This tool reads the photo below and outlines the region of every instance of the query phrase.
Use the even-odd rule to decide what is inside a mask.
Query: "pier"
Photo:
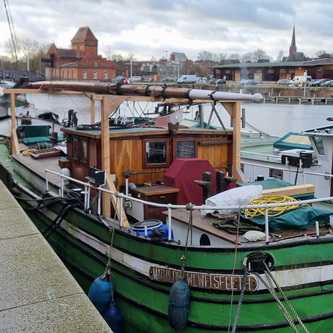
[[[263,103],[284,104],[303,104],[322,105],[329,105],[333,104],[333,98],[317,97],[300,97],[280,96],[268,96],[264,97]]]
[[[16,333],[25,332],[42,333],[49,332],[94,333],[107,333],[112,331],[67,269],[2,182],[0,180],[0,247],[1,251],[0,261],[1,265],[0,278],[0,332],[5,333]]]

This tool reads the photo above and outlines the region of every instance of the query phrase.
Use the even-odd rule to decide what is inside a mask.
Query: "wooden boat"
[[[191,89],[169,88],[165,86],[147,86],[45,82],[30,84],[31,89],[20,92],[51,93],[82,91],[91,98],[92,124],[63,128],[67,148],[52,147],[66,155],[54,155],[51,151],[35,150],[31,156],[22,152],[13,127],[11,163],[1,164],[1,179],[11,190],[27,213],[89,295],[94,278],[109,275],[112,280],[111,302],[115,301],[122,318],[121,329],[125,332],[267,332],[330,331],[333,324],[333,262],[332,258],[333,238],[329,222],[330,209],[315,208],[319,199],[313,199],[314,185],[281,187],[273,190],[262,190],[261,186],[241,186],[242,180],[240,153],[240,108],[242,100],[260,100],[261,96],[242,95]],[[167,127],[141,126],[110,126],[109,114],[125,101],[134,100],[175,103],[213,103],[212,113],[216,103],[221,103],[233,119],[233,130],[213,127],[186,127],[180,123],[169,123]],[[101,105],[101,124],[96,126],[93,106],[97,100]],[[290,202],[266,203],[272,196],[286,198],[297,197]],[[245,216],[261,209],[256,222]],[[248,197],[259,197],[259,203],[251,204]],[[109,319],[104,306],[100,313]],[[7,90],[14,95],[19,91]],[[297,200],[299,195],[308,197]],[[324,198],[325,202],[333,198]]]

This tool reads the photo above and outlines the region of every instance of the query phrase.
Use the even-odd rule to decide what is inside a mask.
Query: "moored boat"
[[[331,299],[333,288],[333,275],[331,253],[333,242],[329,221],[332,210],[315,207],[319,199],[313,199],[315,187],[309,184],[279,187],[273,191],[254,184],[240,186],[242,182],[240,151],[240,100],[261,100],[258,96],[151,86],[74,84],[59,82],[44,82],[39,86],[37,82],[31,85],[39,93],[48,93],[58,89],[82,91],[101,104],[100,124],[79,125],[62,128],[67,148],[54,147],[64,155],[53,155],[39,148],[30,156],[13,143],[12,164],[3,163],[1,169],[2,179],[14,194],[33,221],[87,292],[93,280],[107,270],[113,282],[112,297],[121,311],[124,332],[249,332],[328,331],[333,323],[333,306]],[[167,127],[150,125],[111,126],[109,115],[123,103],[134,100],[150,100],[156,102],[189,103],[213,103],[212,113],[216,112],[215,103],[222,104],[233,120],[233,130],[208,126],[185,126],[186,122],[167,123]],[[290,203],[280,202],[268,203],[273,197],[290,198]],[[259,201],[251,205],[251,200],[260,197]]]

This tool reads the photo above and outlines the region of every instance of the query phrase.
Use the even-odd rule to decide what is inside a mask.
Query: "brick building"
[[[71,41],[71,49],[67,49],[57,48],[53,43],[50,47],[47,53],[47,58],[42,61],[49,63],[45,70],[45,79],[48,80],[56,79],[71,80],[109,80],[116,77],[116,62],[107,60],[98,54],[98,41],[92,32],[89,27],[81,27],[77,32]]]

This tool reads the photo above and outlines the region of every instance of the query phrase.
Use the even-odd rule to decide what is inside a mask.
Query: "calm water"
[[[265,104],[243,103],[241,107],[245,109],[245,116],[246,122],[260,130],[270,134],[281,136],[290,131],[299,132],[305,129],[322,126],[333,123],[326,121],[326,118],[333,116],[333,105],[281,104]],[[60,120],[67,118],[67,113],[69,109],[73,109],[77,112],[78,124],[86,124],[90,123],[90,100],[86,96],[37,94],[33,95],[28,94],[27,98],[30,103],[29,108],[17,108],[17,114],[29,112],[31,116],[36,117],[41,113],[47,111],[51,111],[59,115]],[[153,113],[155,106],[151,103],[142,102],[136,104],[132,114],[134,116],[139,116],[142,112]],[[10,128],[10,122],[6,123],[2,123],[0,128],[1,133]],[[96,120],[100,119],[100,105],[96,103]],[[185,114],[184,117],[191,118],[197,109],[189,109],[189,114]],[[227,127],[230,126],[229,118],[226,114],[222,119]],[[120,108],[120,115],[125,114],[126,104]],[[216,106],[217,110],[222,107]],[[212,122],[216,124],[216,119]]]
[[[245,114],[246,122],[268,133],[281,136],[291,131],[294,132],[300,132],[306,129],[328,125],[333,125],[333,123],[326,120],[327,117],[333,117],[333,105],[316,105],[298,104],[294,105],[284,104],[252,104],[243,104],[243,108],[245,108]]]

